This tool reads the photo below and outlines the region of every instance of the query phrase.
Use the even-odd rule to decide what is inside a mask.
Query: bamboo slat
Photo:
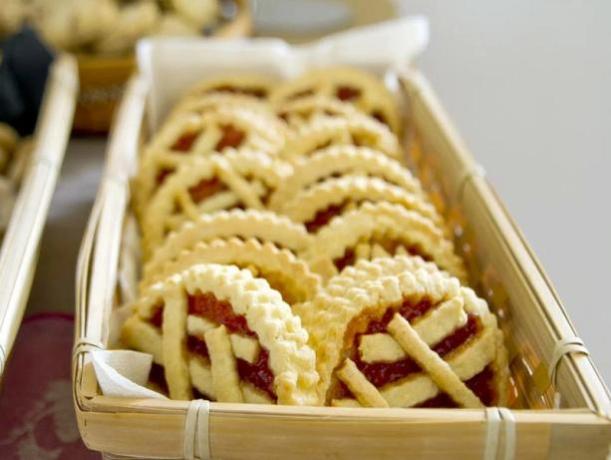
[[[10,353],[24,313],[37,260],[37,250],[70,133],[78,88],[78,82],[75,59],[69,56],[61,56],[53,63],[46,85],[45,94],[34,135],[34,147],[26,175],[21,185],[19,193],[0,253],[0,380],[4,363]]]

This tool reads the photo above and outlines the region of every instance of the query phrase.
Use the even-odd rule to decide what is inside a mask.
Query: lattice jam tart
[[[311,245],[311,237],[303,225],[294,222],[287,218],[268,211],[235,209],[200,215],[198,220],[187,222],[176,232],[171,233],[153,253],[150,258],[144,266],[144,279],[148,278],[163,269],[164,265],[178,258],[183,251],[190,250],[201,242],[208,242],[220,238],[226,239],[233,237],[244,239],[254,238],[262,242],[271,242],[281,249],[286,249],[297,255],[305,251]]]
[[[430,266],[418,267],[423,261],[415,262],[413,270],[400,270],[398,274],[385,274],[386,267],[375,265],[384,259],[387,268],[395,259],[388,258],[362,262],[330,281],[328,287],[311,302],[302,307],[310,313],[303,320],[310,333],[310,341],[317,354],[317,366],[320,376],[319,392],[326,403],[337,406],[396,407],[463,407],[472,408],[502,405],[506,402],[508,374],[506,354],[502,334],[498,328],[495,316],[489,312],[486,302],[476,296],[471,289],[461,287],[457,279],[432,270]],[[399,267],[409,265],[400,260],[409,256],[397,257]],[[360,271],[360,276],[351,276]]]
[[[401,160],[403,156],[400,144],[394,134],[385,126],[375,120],[356,112],[351,118],[341,117],[334,117],[323,115],[312,118],[309,122],[296,126],[287,136],[285,145],[280,155],[289,161],[295,161],[301,157],[312,155],[316,150],[333,145],[351,145],[368,147],[381,152],[394,159]]]
[[[232,151],[237,149],[255,151],[276,156],[284,144],[285,136],[284,131],[275,129],[273,124],[268,123],[256,113],[244,108],[234,108],[226,107],[203,115],[189,114],[178,115],[165,123],[144,150],[140,162],[140,168],[134,189],[137,208],[143,209],[155,190],[171,176],[182,162],[190,156],[206,156],[218,152]]]
[[[333,276],[348,266],[354,265],[359,259],[372,259],[397,255],[413,255],[435,263],[440,268],[447,271],[462,280],[466,279],[466,271],[463,260],[456,255],[453,244],[432,221],[415,212],[407,210],[401,206],[385,202],[365,203],[359,207],[332,219],[330,223],[315,235],[309,248],[303,255],[310,265],[312,269],[326,278]]]
[[[350,145],[336,145],[316,151],[311,156],[298,159],[292,166],[292,171],[279,186],[269,200],[269,208],[275,210],[281,210],[284,204],[288,202],[300,192],[306,190],[327,179],[339,177],[346,174],[380,178],[392,185],[400,187],[410,193],[424,197],[425,193],[418,179],[413,176],[410,171],[398,162],[375,150],[365,147],[358,147]]]
[[[400,114],[394,98],[380,79],[373,75],[357,69],[342,67],[312,70],[295,79],[278,85],[271,94],[271,100],[276,106],[285,101],[296,100],[313,96],[322,96],[331,97],[343,102],[349,102],[366,114],[388,126],[396,133],[401,132]]]
[[[204,158],[194,157],[184,161],[169,178],[162,183],[142,214],[143,246],[147,254],[162,241],[169,232],[177,230],[185,221],[198,219],[201,214],[225,209],[240,208],[263,209],[271,193],[288,173],[286,166],[266,155],[255,152],[233,151],[222,155],[216,154]]]
[[[253,277],[250,271],[216,264],[204,264],[191,267],[187,270],[151,287],[135,306],[135,313],[123,326],[123,340],[128,346],[152,354],[157,365],[163,365],[163,378],[159,386],[166,384],[171,399],[188,400],[198,397],[224,402],[269,403],[300,405],[317,405],[316,385],[318,381],[313,350],[307,344],[308,334],[279,293],[271,288],[264,279]]]
[[[319,276],[311,272],[307,264],[287,249],[281,249],[271,242],[262,243],[252,237],[246,240],[231,238],[198,243],[194,248],[181,252],[177,258],[164,265],[160,271],[151,275],[149,279],[144,279],[141,284],[141,291],[153,284],[200,263],[213,263],[225,265],[233,265],[250,270],[254,276],[266,279],[271,287],[278,291],[287,304],[291,305],[311,300],[320,288],[321,280]]]
[[[347,212],[363,202],[387,202],[400,205],[407,209],[415,212],[430,220],[440,228],[444,227],[443,220],[433,205],[429,203],[424,195],[411,192],[377,177],[366,177],[358,175],[347,175],[325,179],[308,188],[301,190],[285,203],[280,206],[278,211],[295,221],[303,223],[310,233],[316,233],[326,226],[335,217]]]

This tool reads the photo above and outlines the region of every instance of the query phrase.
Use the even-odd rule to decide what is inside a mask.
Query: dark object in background
[[[0,122],[4,122],[14,127],[21,136],[31,134],[35,127],[38,113],[42,100],[49,68],[53,60],[53,54],[41,41],[35,32],[31,29],[26,27],[0,44],[1,51],[0,60]]]

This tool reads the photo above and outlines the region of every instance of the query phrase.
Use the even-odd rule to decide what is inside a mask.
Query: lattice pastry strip
[[[165,264],[174,260],[180,256],[183,251],[190,250],[201,242],[208,242],[220,238],[238,237],[242,239],[255,238],[262,242],[270,242],[275,244],[280,248],[287,249],[296,254],[303,252],[310,245],[311,237],[302,225],[294,222],[287,218],[268,211],[246,210],[235,209],[230,211],[221,211],[209,214],[200,215],[197,220],[185,223],[177,232],[171,233],[155,251],[145,265],[143,277],[147,279],[162,270]]]
[[[235,95],[248,96],[252,98],[263,100],[267,98],[276,82],[273,78],[256,74],[243,74],[241,75],[222,75],[200,81],[188,90],[182,100],[197,98],[214,93],[220,93],[226,95]]]
[[[206,158],[193,157],[184,162],[160,187],[144,211],[142,220],[143,244],[146,256],[159,244],[167,233],[177,230],[185,221],[196,220],[203,212],[211,212],[241,206],[254,209],[263,209],[268,196],[281,180],[282,164],[277,164],[268,156],[261,154],[234,151],[222,156],[217,154]]]
[[[351,118],[358,112],[353,105],[338,100],[330,97],[320,96],[315,95],[287,101],[280,101],[275,108],[279,117],[287,122],[290,127],[296,128],[305,123],[309,122],[313,119],[321,115],[344,118]]]
[[[424,197],[425,193],[418,179],[413,176],[410,171],[398,162],[381,153],[366,147],[359,147],[348,145],[338,145],[319,150],[310,157],[301,158],[294,163],[292,172],[278,188],[269,200],[269,209],[281,210],[284,204],[288,202],[300,192],[326,179],[347,174],[380,178],[392,185],[400,187],[410,193]]]
[[[315,117],[310,121],[296,127],[287,137],[285,146],[281,153],[284,158],[290,161],[295,161],[304,156],[310,156],[314,152],[329,145],[351,145],[368,147],[379,151],[392,158],[402,161],[403,155],[401,147],[396,137],[382,124],[361,114],[357,113],[349,118],[345,117],[332,117],[324,115]]]
[[[412,193],[376,177],[367,177],[351,175],[347,175],[339,178],[332,177],[300,191],[280,208],[279,212],[286,215],[296,222],[302,222],[310,232],[317,232],[326,226],[333,218],[353,208],[358,204],[364,202],[385,202],[397,204],[415,212],[430,220],[440,228],[444,228],[443,220],[434,207],[423,196]]]
[[[302,305],[304,326],[310,331],[310,342],[317,352],[317,367],[321,377],[320,392],[325,399],[335,405],[347,406],[364,405],[381,406],[381,397],[389,406],[441,405],[478,407],[482,404],[503,404],[506,396],[507,367],[506,354],[494,315],[489,312],[486,302],[476,297],[472,290],[461,287],[456,279],[432,269],[431,265],[411,257],[395,257],[381,266],[380,259],[373,262],[363,261],[335,278],[315,299]],[[399,267],[412,269],[392,274]],[[348,388],[348,393],[338,382],[343,380]],[[355,366],[345,362],[352,359]]]
[[[303,255],[313,269],[324,277],[329,278],[348,266],[361,259],[373,259],[392,256],[396,254],[407,254],[418,255],[427,260],[434,262],[437,266],[462,280],[466,279],[466,270],[462,259],[456,255],[453,244],[431,221],[415,212],[407,210],[401,206],[383,202],[362,204],[359,208],[352,210],[332,219],[330,223],[314,236],[310,248]]]
[[[194,266],[151,287],[135,306],[135,320],[126,322],[123,332],[123,340],[131,347],[145,351],[158,346],[148,347],[132,340],[134,335],[130,327],[139,322],[147,323],[158,331],[156,337],[161,339],[161,359],[170,397],[174,399],[193,399],[193,386],[206,396],[219,401],[237,402],[262,401],[299,405],[314,405],[318,403],[316,388],[318,377],[315,368],[315,354],[307,344],[308,334],[277,291],[271,289],[264,279],[253,277],[250,271],[231,266],[212,264],[203,264]]]
[[[251,270],[254,276],[265,278],[273,288],[280,292],[285,302],[291,305],[309,300],[314,297],[320,287],[321,281],[319,276],[311,272],[307,264],[288,250],[279,248],[271,242],[262,243],[255,239],[242,240],[237,238],[218,239],[208,243],[198,243],[194,248],[181,252],[176,259],[163,266],[160,271],[143,280],[141,284],[141,291],[153,284],[200,263],[214,263],[226,265],[231,264]]]
[[[247,95],[216,92],[202,94],[201,95],[185,97],[174,107],[167,118],[167,120],[185,114],[192,114],[201,115],[207,112],[215,111],[222,107],[237,108],[244,108],[255,113],[263,118],[270,123],[276,125],[284,125],[281,121],[277,119],[270,105],[267,101],[257,99]]]
[[[314,96],[323,96],[330,97],[352,104],[363,112],[386,124],[396,133],[400,133],[401,129],[399,110],[395,102],[396,99],[376,76],[356,69],[343,67],[332,67],[334,68],[318,69],[307,72],[298,78],[284,83],[275,88],[271,95],[271,99],[274,104],[279,105],[283,102]]]

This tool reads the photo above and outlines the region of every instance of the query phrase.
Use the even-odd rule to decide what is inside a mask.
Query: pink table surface
[[[6,370],[0,394],[0,460],[50,460],[99,459],[101,454],[88,450],[81,441],[74,414],[71,390],[71,352],[73,341],[73,316],[66,313],[39,313],[25,319],[16,340],[12,355]]]

